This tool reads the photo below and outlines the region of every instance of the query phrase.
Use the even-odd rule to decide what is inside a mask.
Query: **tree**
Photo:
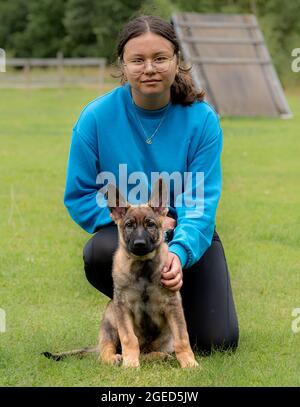
[[[143,2],[142,0],[91,0],[87,1],[83,0],[68,0],[64,20],[64,25],[66,32],[66,36],[64,40],[64,50],[65,54],[73,56],[99,56],[108,58],[112,62],[115,57],[114,52],[119,31],[125,22],[134,16],[140,8]]]
[[[13,53],[13,51],[16,47],[16,43],[18,35],[24,31],[26,27],[27,23],[28,7],[28,3],[24,0],[17,0],[13,1],[7,0],[2,0],[0,3],[0,48],[4,48],[8,55]]]
[[[119,33],[124,24],[134,17],[140,14],[140,9],[143,3],[143,0],[102,0],[101,3],[97,2],[97,8],[94,23],[94,30],[97,37],[97,43],[103,55],[112,63],[116,57],[115,49]]]
[[[66,35],[63,41],[63,50],[66,56],[72,56],[81,57],[88,56],[97,56],[99,51],[97,45],[97,38],[94,29],[93,24],[95,17],[96,1],[76,0],[68,0],[66,6],[63,22],[66,33]]]
[[[290,64],[292,48],[299,47],[300,33],[300,0],[282,2],[282,0],[169,0],[12,0],[0,0],[0,46],[6,50],[8,56],[31,57],[54,57],[58,51],[62,50],[65,56],[99,56],[108,58],[109,62],[113,62],[116,57],[115,52],[118,35],[124,24],[134,17],[141,14],[151,14],[158,15],[168,20],[173,12],[184,11],[190,11],[208,13],[254,13],[257,17],[276,67],[281,77],[291,75]]]
[[[23,35],[24,37],[25,45],[30,52],[30,56],[37,57],[51,57],[56,56],[56,52],[60,50],[62,41],[65,35],[64,27],[62,22],[65,11],[65,4],[64,0],[30,0],[28,8],[27,25]]]

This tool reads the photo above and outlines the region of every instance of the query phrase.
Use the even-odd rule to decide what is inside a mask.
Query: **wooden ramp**
[[[221,116],[262,116],[290,118],[292,114],[287,102],[281,85],[273,65],[262,34],[254,15],[212,14],[186,13],[172,14],[172,22],[179,40],[184,60],[193,66],[191,73],[197,88],[206,90],[206,100],[213,105]]]

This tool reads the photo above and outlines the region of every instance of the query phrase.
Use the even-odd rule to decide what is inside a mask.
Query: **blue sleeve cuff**
[[[179,257],[181,263],[182,269],[184,268],[187,262],[188,257],[188,253],[187,252],[181,245],[177,244],[174,243],[173,245],[169,246],[169,251],[175,254]]]

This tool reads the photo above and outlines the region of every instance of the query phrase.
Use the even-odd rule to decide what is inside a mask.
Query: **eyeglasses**
[[[172,57],[162,56],[157,57],[150,61],[152,68],[156,70],[159,73],[167,71],[170,67],[171,61],[174,59],[175,53]],[[144,61],[144,60],[140,58],[136,58],[136,59],[129,60],[125,65],[123,62],[123,66],[126,66],[130,74],[135,75],[137,75],[143,73],[146,68],[147,61]]]

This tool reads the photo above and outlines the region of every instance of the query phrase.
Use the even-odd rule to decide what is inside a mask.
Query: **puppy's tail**
[[[74,356],[83,357],[88,354],[91,353],[99,353],[99,347],[97,346],[90,346],[92,347],[87,347],[79,349],[76,349],[69,351],[57,353],[43,352],[42,355],[43,355],[49,359],[52,359],[56,361],[59,361],[69,356]]]

